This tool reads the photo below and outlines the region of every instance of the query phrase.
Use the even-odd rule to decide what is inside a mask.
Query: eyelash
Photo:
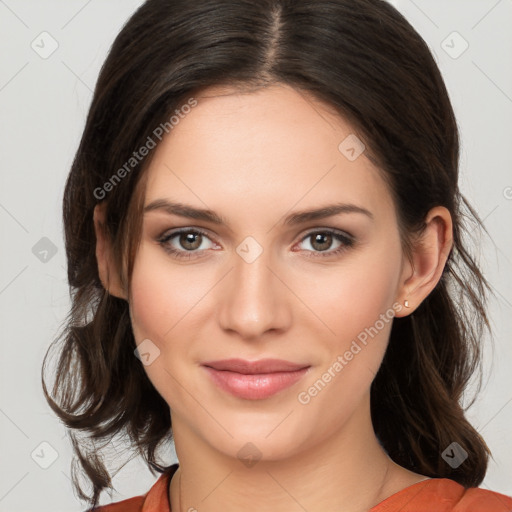
[[[316,234],[327,234],[331,235],[337,240],[343,244],[337,249],[329,251],[312,251],[306,250],[308,254],[307,257],[315,258],[330,257],[338,255],[354,246],[355,240],[353,236],[327,228],[326,229],[311,231],[304,236],[300,241],[301,242]],[[189,233],[198,234],[209,238],[208,233],[196,228],[184,228],[164,234],[156,241],[162,246],[165,251],[178,259],[189,259],[196,258],[197,250],[193,251],[178,250],[173,248],[168,245],[169,241],[179,235],[184,233],[191,234]]]

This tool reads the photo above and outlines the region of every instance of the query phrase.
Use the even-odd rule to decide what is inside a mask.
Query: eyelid
[[[160,236],[156,238],[157,243],[161,246],[163,250],[176,260],[192,260],[202,258],[198,255],[205,250],[197,251],[188,251],[181,249],[175,249],[169,245],[170,240],[178,236],[182,233],[195,233],[207,238],[214,244],[217,244],[213,239],[212,241],[208,232],[201,228],[189,226],[167,229]]]
[[[336,249],[332,249],[324,251],[319,251],[303,250],[311,257],[325,257],[334,256],[348,249],[353,246],[356,240],[354,236],[347,232],[336,228],[324,227],[315,227],[308,230],[299,240],[294,246],[303,242],[309,237],[319,233],[332,235],[337,241],[341,242],[342,245]],[[194,226],[185,226],[177,228],[170,228],[163,232],[157,239],[161,246],[168,252],[179,256],[175,257],[180,258],[190,259],[202,256],[194,256],[205,252],[205,249],[201,250],[185,251],[187,250],[170,248],[165,246],[169,240],[173,239],[182,233],[194,233],[199,234],[207,238],[214,244],[219,245],[211,236],[208,230]]]
[[[342,244],[337,249],[331,249],[324,251],[318,251],[304,250],[308,257],[315,258],[322,258],[335,257],[354,246],[356,242],[356,238],[349,233],[335,228],[315,228],[310,230],[304,235],[302,237],[298,243],[302,243],[303,242],[314,234],[329,234],[336,240]]]
[[[300,240],[302,241],[309,236],[316,233],[326,233],[339,235],[353,241],[355,240],[355,237],[349,233],[340,229],[327,227],[322,228],[314,228],[309,230]]]
[[[218,245],[212,237],[210,233],[205,229],[193,226],[184,226],[186,227],[172,228],[165,230],[162,234],[157,237],[157,241],[161,242],[161,241],[166,239],[170,239],[182,233],[189,233],[191,232],[199,234],[207,238]]]

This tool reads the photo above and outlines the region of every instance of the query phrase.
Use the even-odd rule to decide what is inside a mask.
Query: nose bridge
[[[219,321],[224,329],[236,331],[245,338],[253,338],[264,334],[269,329],[283,329],[290,316],[283,284],[274,275],[275,271],[272,267],[270,251],[266,251],[251,240],[246,240],[239,245],[233,256],[233,267],[225,287],[221,290],[222,295],[219,305]]]

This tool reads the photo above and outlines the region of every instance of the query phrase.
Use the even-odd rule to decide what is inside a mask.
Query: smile
[[[291,371],[279,371],[270,373],[252,374],[245,374],[227,370],[218,370],[207,366],[203,366],[212,380],[218,387],[234,396],[245,399],[252,400],[265,399],[291,386],[300,380],[308,371],[310,367],[307,367]]]

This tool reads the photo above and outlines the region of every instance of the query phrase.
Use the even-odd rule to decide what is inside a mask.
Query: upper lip
[[[205,366],[213,368],[217,370],[222,370],[231,371],[243,374],[260,374],[291,371],[294,371],[308,367],[310,365],[299,364],[284,360],[274,359],[263,359],[255,361],[250,361],[236,358],[234,359],[230,359],[206,362],[202,363]]]

